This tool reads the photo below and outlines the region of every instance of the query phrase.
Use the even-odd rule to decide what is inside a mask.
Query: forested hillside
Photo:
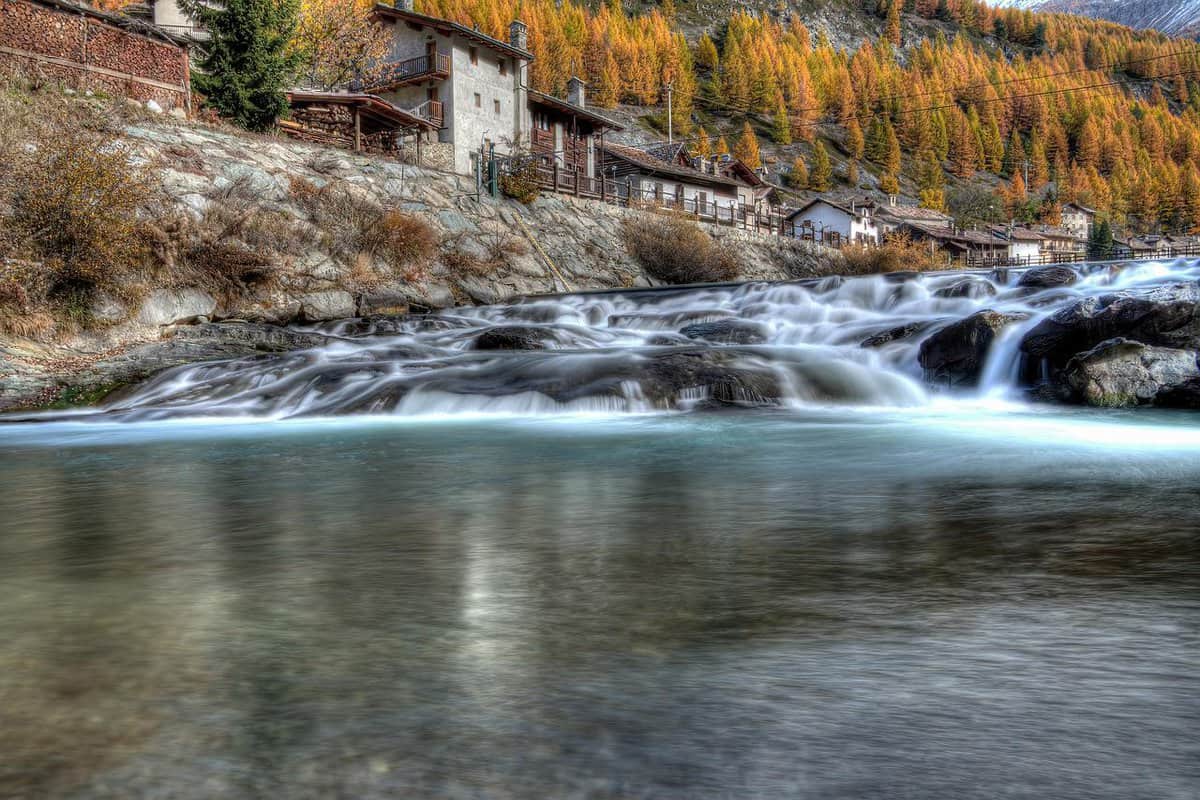
[[[601,106],[658,104],[668,83],[673,86],[674,130],[704,150],[723,134],[735,145],[747,121],[780,144],[820,141],[819,151],[834,147],[850,163],[827,183],[857,184],[858,162],[872,171],[885,191],[905,188],[931,207],[945,204],[946,186],[991,175],[1003,177],[996,217],[1055,221],[1057,205],[1071,200],[1094,206],[1135,230],[1200,228],[1200,46],[1092,19],[992,8],[973,0],[886,0],[824,4],[826,14],[805,13],[822,4],[809,2],[797,13],[781,6],[763,11],[738,10],[724,19],[705,18],[704,10],[667,4],[632,14],[615,1],[595,8],[549,0],[417,0],[420,10],[475,25],[496,36],[504,36],[508,21],[519,16],[528,23],[536,60],[530,78],[537,89],[560,93],[571,74],[583,74],[591,84],[591,102]],[[806,26],[806,19],[837,17],[863,19],[878,33],[849,47],[834,44],[839,31]],[[824,174],[823,153],[794,145],[794,150]],[[696,126],[698,115],[708,120],[708,130]]]

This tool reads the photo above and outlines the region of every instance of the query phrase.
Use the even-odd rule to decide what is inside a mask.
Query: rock
[[[356,316],[357,310],[353,295],[346,291],[334,290],[308,293],[300,296],[300,318],[309,322],[315,322],[342,319]]]
[[[893,342],[903,340],[924,332],[933,324],[924,320],[900,325],[870,336],[861,343],[861,347],[868,348],[882,347]]]
[[[1191,378],[1161,390],[1155,395],[1154,405],[1161,407],[1200,410],[1200,378]]]
[[[171,117],[185,122],[188,118],[187,111],[181,107],[175,107],[168,112]]]
[[[93,298],[90,308],[90,313],[93,320],[103,323],[114,323],[122,321],[128,316],[129,312],[127,308],[122,302],[105,292],[99,290]]]
[[[399,292],[378,291],[364,294],[358,298],[358,314],[362,316],[383,315],[398,315],[407,314],[409,310],[409,302],[407,297]]]
[[[553,340],[553,334],[549,329],[529,326],[497,326],[484,331],[476,337],[472,349],[481,350],[539,350],[546,349],[546,343]]]
[[[1054,367],[1061,367],[1073,356],[1112,338],[1125,338],[1151,345],[1191,349],[1200,348],[1200,304],[1189,300],[1154,300],[1122,294],[1112,294],[1085,299],[1053,314],[1039,323],[1021,340],[1021,350],[1032,357],[1049,361]]]
[[[1017,287],[1037,289],[1053,288],[1073,285],[1079,280],[1079,275],[1071,268],[1059,265],[1050,265],[1030,269],[1021,275],[1017,283]]]
[[[1092,406],[1121,407],[1151,404],[1161,395],[1170,398],[1170,390],[1200,376],[1196,352],[1151,346],[1140,342],[1119,338],[1106,341],[1071,359],[1063,371],[1061,380],[1070,391],[1073,398]]]
[[[213,316],[217,306],[216,300],[203,290],[189,289],[170,290],[162,289],[151,292],[143,302],[137,319],[145,325],[168,325],[199,316]]]
[[[972,276],[967,276],[933,291],[932,296],[942,298],[982,298],[996,295],[997,291],[995,286],[989,281],[980,277]]]
[[[767,340],[767,332],[765,327],[759,324],[735,319],[727,319],[712,322],[694,323],[679,330],[680,334],[690,339],[696,339],[715,343],[748,345],[749,344],[761,344]]]
[[[152,99],[146,101],[144,106],[147,111],[156,114],[162,114],[164,110],[160,104],[154,100]]]
[[[919,353],[919,362],[926,373],[926,377],[933,380],[972,384],[977,381],[989,350],[997,335],[1004,327],[1028,318],[1026,314],[996,312],[992,310],[984,310],[942,328],[922,342]]]

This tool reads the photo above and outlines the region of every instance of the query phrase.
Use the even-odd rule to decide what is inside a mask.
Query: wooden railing
[[[451,57],[443,53],[432,53],[387,65],[380,71],[378,78],[373,83],[378,86],[394,86],[421,80],[437,78],[443,79],[449,77],[451,70]]]
[[[442,101],[429,100],[410,110],[411,114],[436,124],[439,129],[444,125],[444,109]]]

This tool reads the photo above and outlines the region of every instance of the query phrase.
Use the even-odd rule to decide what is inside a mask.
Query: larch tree
[[[750,124],[747,120],[743,125],[742,131],[733,149],[733,156],[751,168],[756,169],[762,166],[760,151],[760,145]]]
[[[354,82],[369,86],[388,51],[390,41],[388,28],[371,20],[375,0],[300,0],[297,27],[291,42],[291,49],[300,65],[301,80],[309,86],[323,90],[333,90]]]
[[[809,187],[809,171],[806,163],[803,157],[797,156],[793,161],[786,178],[787,183],[793,188],[798,189],[805,189]]]
[[[812,165],[809,175],[809,188],[815,191],[822,192],[827,191],[832,188],[833,171],[830,158],[823,142],[818,140],[813,146]]]
[[[791,124],[789,119],[788,112],[782,94],[780,94],[772,120],[771,136],[772,140],[778,144],[786,145],[792,143],[791,128]]]

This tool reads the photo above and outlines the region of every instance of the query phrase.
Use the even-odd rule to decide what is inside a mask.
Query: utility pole
[[[1025,185],[1028,190],[1029,184],[1029,169],[1031,162],[1026,158],[1023,165],[1024,169],[1024,179]]]
[[[673,82],[666,83],[668,114],[668,142],[669,144],[673,143],[673,115],[672,111],[673,91]]]

